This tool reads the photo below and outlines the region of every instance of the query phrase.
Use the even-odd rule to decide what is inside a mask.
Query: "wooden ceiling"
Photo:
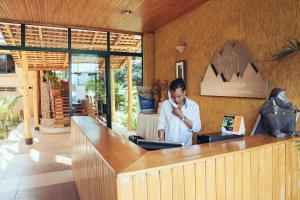
[[[26,46],[31,47],[65,48],[68,46],[67,29],[62,28],[58,28],[38,26],[26,26]],[[30,70],[68,70],[68,54],[60,52],[31,52],[27,52],[27,57]],[[101,50],[106,51],[107,37],[105,32],[84,30],[73,29],[71,34],[72,36],[72,48],[77,49]],[[121,33],[111,33],[110,43],[111,45],[111,51],[128,52],[141,52],[141,37],[137,35]],[[4,45],[16,46],[20,46],[21,40],[20,25],[3,23],[0,23],[0,31],[4,38]],[[104,68],[105,64],[104,59],[99,57],[91,56],[86,57],[82,55],[72,56],[72,63],[94,63],[99,65],[99,68]],[[111,69],[120,69],[125,65],[127,57],[123,56],[111,56]],[[12,56],[19,67],[22,67],[21,59],[21,55],[20,51],[11,51]],[[5,52],[1,51],[0,53],[7,53],[7,51]]]
[[[151,32],[189,11],[207,2],[209,0],[0,0],[0,21],[5,22],[21,22],[29,24],[35,24],[52,26],[71,27],[84,27],[93,29],[112,30],[131,32]],[[126,16],[121,13],[125,10],[129,10],[133,12],[130,16]]]

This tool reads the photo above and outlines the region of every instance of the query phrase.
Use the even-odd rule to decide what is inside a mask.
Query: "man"
[[[169,100],[166,100],[162,103],[160,115],[158,121],[158,127],[159,139],[161,140],[165,139],[165,141],[170,142],[174,142],[183,143],[186,145],[192,145],[192,132],[196,132],[200,131],[201,127],[199,108],[196,102],[191,100],[186,97],[186,89],[185,84],[182,78],[179,78],[172,81],[169,88]]]

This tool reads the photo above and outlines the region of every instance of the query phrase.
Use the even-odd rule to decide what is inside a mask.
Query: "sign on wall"
[[[238,41],[234,44],[227,42],[224,47],[222,53],[217,52],[214,57],[212,63],[208,67],[205,75],[201,84],[201,95],[212,96],[244,97],[251,98],[266,98],[268,91],[268,82],[264,79],[251,60],[245,48]]]

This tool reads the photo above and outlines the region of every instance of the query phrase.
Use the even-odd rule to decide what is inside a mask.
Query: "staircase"
[[[69,91],[68,89],[66,90],[61,90],[60,94],[55,96],[54,99],[54,113],[55,123],[55,127],[59,128],[63,127],[67,127],[70,126],[70,121],[69,102]]]
[[[82,103],[78,103],[74,104],[73,102],[72,106],[72,110],[73,116],[86,116],[87,114],[85,107]]]
[[[69,98],[69,90],[68,85],[69,84],[65,83],[63,89],[59,90],[53,94],[54,104],[54,111],[53,113],[55,121],[55,127],[58,128],[69,127],[70,125],[70,112],[69,107],[70,103]],[[88,99],[85,99],[81,101],[82,102],[72,104],[72,112],[73,116],[89,116],[95,118],[97,114],[96,110],[97,110],[95,105],[94,103],[90,103]]]
[[[97,115],[96,106],[94,103],[87,103],[86,107],[87,115],[93,118],[96,118]]]

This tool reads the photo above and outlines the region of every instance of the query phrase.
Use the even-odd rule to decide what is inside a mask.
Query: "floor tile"
[[[71,145],[71,135],[67,133],[59,134],[46,134],[34,131],[34,145],[25,145],[22,133],[25,129],[21,127],[16,131],[13,134],[10,141],[0,141],[0,200],[12,199],[23,200],[57,200],[55,199],[68,200],[79,199],[72,172],[71,159],[72,150]]]

